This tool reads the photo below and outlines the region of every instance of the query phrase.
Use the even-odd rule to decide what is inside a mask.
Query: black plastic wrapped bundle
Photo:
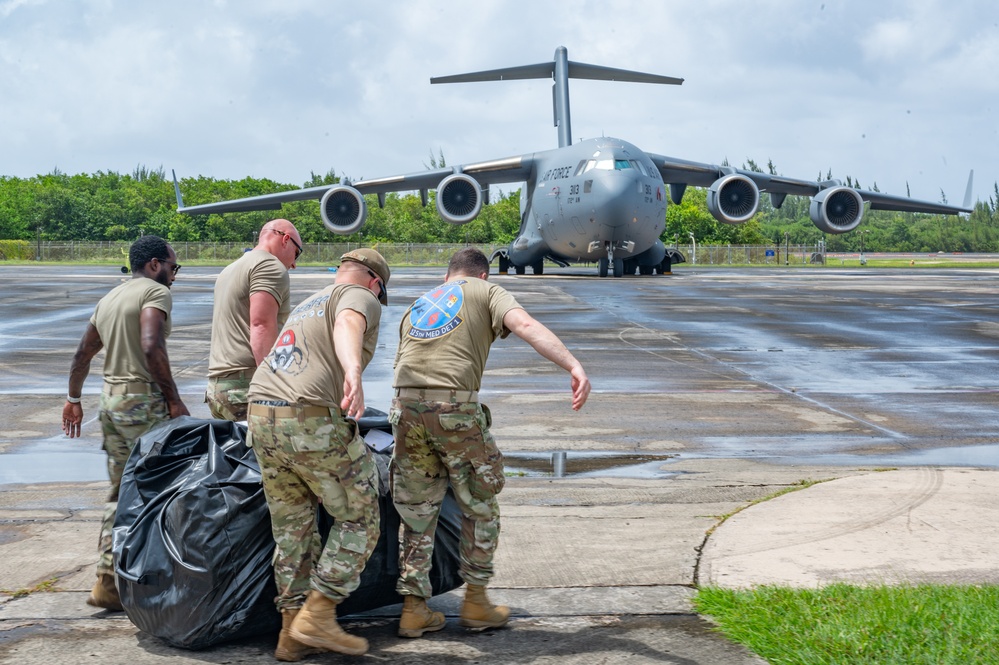
[[[139,439],[123,473],[114,531],[113,547],[119,594],[128,617],[138,628],[181,648],[200,649],[226,641],[279,630],[281,621],[272,601],[276,595],[271,563],[274,547],[258,463],[246,443],[246,425],[220,420],[206,420],[184,417],[164,422]],[[359,588],[337,609],[341,616],[401,602],[395,588],[398,571],[398,534],[400,520],[392,503],[387,481],[390,450],[374,453],[379,470],[381,531],[379,541],[362,575]],[[461,514],[449,489],[438,524],[431,579],[434,595],[460,587],[458,546]],[[359,422],[362,435],[372,428],[391,432],[385,414],[371,410]],[[320,508],[317,522],[324,543],[333,520]]]

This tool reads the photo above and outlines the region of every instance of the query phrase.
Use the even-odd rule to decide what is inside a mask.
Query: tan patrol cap
[[[343,254],[340,258],[341,262],[348,261],[359,263],[377,275],[381,280],[381,287],[378,298],[382,305],[387,305],[387,284],[391,274],[387,263],[384,258],[378,251],[368,248],[360,248]]]

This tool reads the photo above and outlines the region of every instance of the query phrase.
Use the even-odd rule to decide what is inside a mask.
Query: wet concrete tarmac
[[[568,377],[516,338],[495,343],[483,383],[483,400],[493,408],[495,433],[504,451],[545,456],[556,450],[603,452],[616,454],[669,453],[678,457],[750,458],[790,464],[942,464],[996,466],[999,461],[993,447],[999,435],[999,300],[996,270],[682,269],[669,277],[593,278],[584,269],[566,269],[539,276],[493,276],[531,312],[559,335],[587,367],[595,392],[581,414],[568,409]],[[97,300],[124,278],[114,267],[0,266],[0,411],[6,426],[0,434],[0,452],[6,453],[0,483],[99,480],[105,477],[96,421],[96,398],[101,386],[99,355],[85,387],[83,440],[70,442],[59,434],[58,424],[70,358]],[[174,322],[168,349],[178,384],[193,415],[208,416],[202,397],[207,365],[213,283],[219,268],[185,268],[174,286]],[[441,278],[442,269],[395,269],[376,354],[365,376],[368,405],[388,410],[398,323],[407,305]],[[331,281],[328,269],[293,270],[293,300],[297,302]],[[602,472],[635,467],[634,461],[606,459]]]
[[[507,456],[510,477],[500,497],[505,528],[491,593],[515,609],[510,631],[470,636],[452,627],[423,640],[401,641],[392,636],[397,607],[349,625],[372,640],[374,658],[394,662],[572,662],[758,663],[762,661],[714,634],[689,604],[699,580],[724,578],[759,528],[752,523],[727,551],[708,537],[723,516],[806,482],[878,476],[872,469],[899,465],[998,466],[999,304],[994,270],[889,271],[681,269],[671,277],[593,278],[587,270],[552,270],[543,277],[496,276],[536,317],[556,331],[586,366],[595,390],[581,413],[569,409],[569,378],[515,338],[494,344],[481,395],[494,414],[494,434]],[[100,356],[84,389],[85,424],[81,440],[66,440],[58,431],[70,359],[96,301],[123,277],[111,267],[0,267],[0,589],[0,661],[25,663],[103,659],[107,662],[272,662],[273,636],[194,653],[178,651],[136,630],[123,615],[95,612],[81,602],[93,581],[93,545],[107,484],[95,411],[100,383]],[[192,414],[202,417],[213,284],[219,268],[184,268],[175,287],[174,333],[168,344],[174,372]],[[409,302],[439,281],[442,269],[395,269],[375,360],[364,375],[369,406],[388,409],[398,322]],[[923,493],[905,492],[905,477],[881,499],[894,513],[933,505]],[[330,282],[328,270],[294,270],[293,298],[298,301]],[[781,524],[795,542],[825,531],[793,512]],[[431,601],[454,622],[458,600],[454,592]],[[555,477],[551,453],[566,451],[562,477]],[[940,551],[924,559],[947,562],[953,553]],[[727,555],[702,560],[706,545]],[[843,508],[844,496],[820,505]],[[825,562],[808,550],[805,563]]]

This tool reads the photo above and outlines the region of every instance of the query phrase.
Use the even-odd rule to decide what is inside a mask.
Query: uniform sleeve
[[[166,286],[149,279],[151,283],[147,289],[142,302],[141,309],[152,307],[163,311],[169,319],[172,308],[172,296],[170,291]]]
[[[366,329],[371,330],[380,324],[381,306],[377,298],[371,291],[364,287],[358,287],[346,289],[337,302],[334,314],[334,319],[345,309],[352,309],[366,318]]]
[[[274,258],[258,262],[249,272],[249,295],[263,291],[272,295],[280,306],[285,305],[288,300],[290,288],[290,279],[287,271],[277,258]]]
[[[510,293],[501,287],[495,284],[490,284],[488,300],[494,335],[501,338],[505,338],[511,333],[504,325],[503,321],[505,316],[511,309],[523,308]]]

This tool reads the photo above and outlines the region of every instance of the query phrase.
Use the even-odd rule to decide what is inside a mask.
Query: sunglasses
[[[270,229],[281,236],[287,236],[292,243],[294,244],[296,248],[295,258],[296,262],[301,255],[303,251],[302,246],[289,234],[283,231],[276,229]]]
[[[385,287],[382,278],[371,270],[371,269],[358,262],[352,261],[350,263],[358,268],[366,271],[370,277],[378,280],[379,293],[378,295],[379,299],[387,298]]]
[[[385,289],[384,284],[381,278],[371,270],[366,268],[366,270],[370,277],[378,280],[379,293],[378,295],[379,299],[386,299],[387,295]]]
[[[176,275],[182,267],[181,265],[168,259],[157,258],[159,259],[156,259],[162,263],[166,264],[170,267],[172,274]]]

